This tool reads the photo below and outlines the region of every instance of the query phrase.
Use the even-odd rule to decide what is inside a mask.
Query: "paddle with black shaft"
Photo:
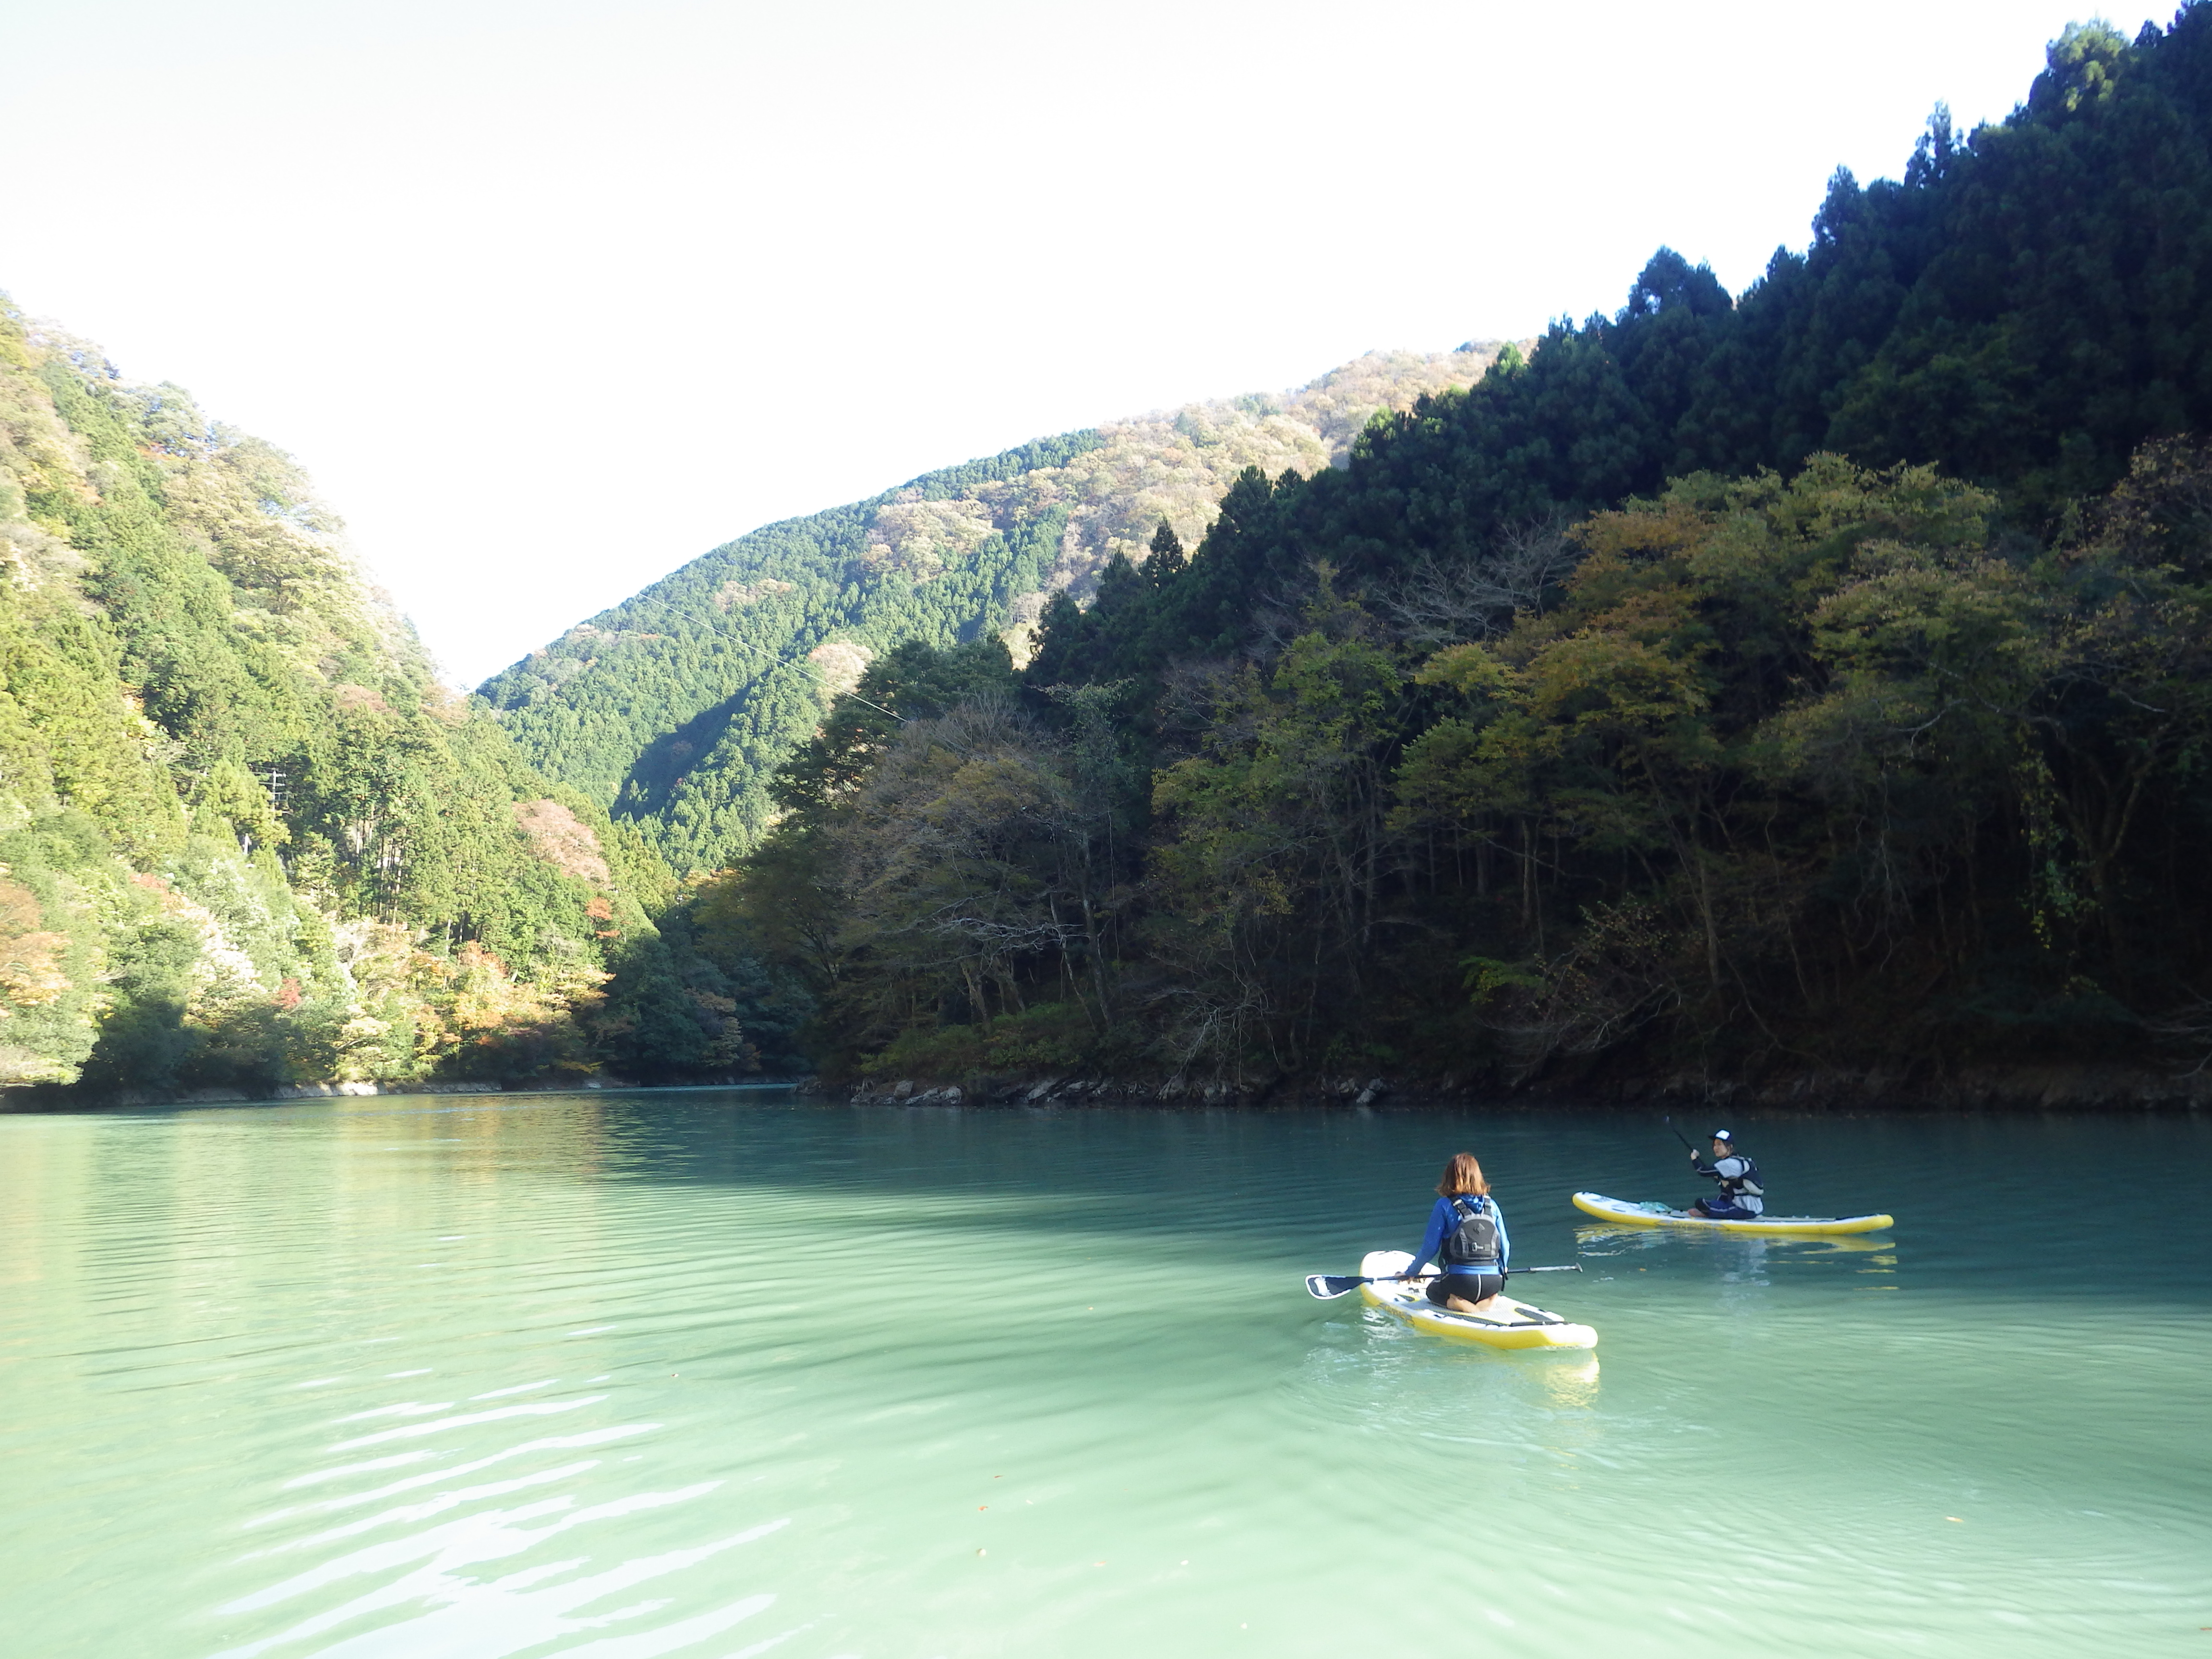
[[[1697,1147],[1689,1141],[1672,1122],[1670,1115],[1662,1116],[1662,1121],[1690,1154],[1693,1164],[1697,1164],[1700,1155]],[[1673,1212],[1676,1214],[1687,1214],[1687,1212]],[[1699,1169],[1703,1173],[1703,1166],[1699,1164]]]
[[[1362,1285],[1425,1279],[1442,1276],[1435,1273],[1403,1273],[1395,1274],[1372,1276],[1346,1276],[1309,1275],[1304,1281],[1310,1294],[1318,1299],[1333,1299],[1349,1293]],[[1512,1268],[1509,1277],[1528,1273],[1571,1272],[1582,1272],[1580,1264]]]

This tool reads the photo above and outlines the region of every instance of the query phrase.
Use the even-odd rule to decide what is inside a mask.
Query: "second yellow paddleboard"
[[[1893,1227],[1894,1219],[1887,1213],[1843,1218],[1821,1218],[1762,1216],[1754,1220],[1717,1219],[1693,1215],[1652,1204],[1636,1204],[1591,1193],[1579,1192],[1572,1194],[1572,1203],[1584,1212],[1604,1220],[1632,1226],[1715,1230],[1741,1233],[1788,1236],[1834,1236],[1869,1232]]]

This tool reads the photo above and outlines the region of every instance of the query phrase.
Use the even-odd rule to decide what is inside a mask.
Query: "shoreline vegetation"
[[[289,459],[0,304],[0,1097],[9,1103],[369,1088],[673,1085],[803,1073],[855,1097],[1109,1100],[1711,1099],[1746,1104],[2195,1105],[2212,1058],[2212,6],[2192,0],[2166,29],[2070,26],[2010,118],[1961,135],[1939,106],[1896,181],[1832,178],[1802,252],[1784,248],[1742,295],[1662,247],[1613,313],[1556,324],[1536,342],[1365,359],[1303,390],[1046,439],[723,547],[459,698],[447,690]]]

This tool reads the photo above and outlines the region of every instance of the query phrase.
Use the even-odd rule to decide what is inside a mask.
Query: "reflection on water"
[[[1887,1230],[1877,1235],[1849,1235],[1771,1237],[1748,1234],[1698,1234],[1676,1230],[1601,1224],[1579,1226],[1576,1231],[1578,1249],[1585,1256],[1618,1254],[1626,1249],[1659,1249],[1686,1242],[1725,1250],[1735,1247],[1776,1248],[1821,1254],[1894,1252],[1894,1232]]]
[[[1597,1404],[1600,1364],[1595,1355],[1589,1355],[1573,1363],[1547,1365],[1534,1369],[1553,1408],[1560,1410],[1585,1409]]]
[[[1146,1654],[1400,1654],[1449,1639],[1529,1656],[1707,1641],[1723,1607],[1743,1638],[1796,1655],[2157,1652],[2212,1623],[2211,1277],[2201,1238],[2172,1227],[2212,1139],[2198,1122],[1783,1121],[1752,1127],[1772,1185],[1796,1210],[1892,1209],[1894,1234],[1789,1240],[1589,1225],[1565,1201],[1571,1190],[1658,1191],[1679,1172],[1646,1123],[1607,1115],[858,1111],[734,1092],[381,1101],[0,1121],[1,1626],[26,1654],[291,1656]],[[1298,1277],[1417,1242],[1442,1156],[1465,1145],[1494,1173],[1523,1261],[1583,1260],[1585,1273],[1540,1281],[1543,1304],[1601,1329],[1599,1352],[1501,1352],[1425,1335],[1359,1304],[1308,1300]],[[1406,1595],[1469,1547],[1485,1557],[1479,1587]]]

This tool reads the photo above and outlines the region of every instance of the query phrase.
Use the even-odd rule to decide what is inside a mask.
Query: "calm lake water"
[[[1798,1243],[1609,1232],[1569,1207],[1574,1188],[1686,1200],[1701,1188],[1656,1115],[866,1110],[734,1091],[525,1097],[422,1097],[0,1121],[0,1649],[28,1656],[569,1656],[1385,1655],[1677,1654],[1754,1644],[1789,1656],[2212,1654],[2212,1255],[2201,1212],[2212,1126],[2197,1119],[1738,1121],[1781,1211],[1895,1212],[1893,1234]],[[1315,1303],[1298,1279],[1418,1242],[1438,1164],[1466,1146],[1492,1170],[1522,1264],[1583,1259],[1588,1271],[1515,1285],[1601,1331],[1595,1353],[1498,1353],[1407,1332],[1351,1299]]]

